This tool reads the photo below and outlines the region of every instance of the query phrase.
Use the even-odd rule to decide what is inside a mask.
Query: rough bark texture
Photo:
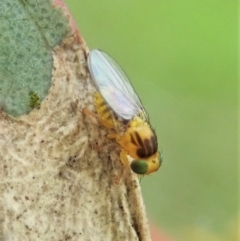
[[[150,240],[150,236],[139,184],[138,177],[129,170],[126,171],[119,185],[115,185],[115,179],[122,171],[122,165],[119,159],[119,147],[115,142],[105,138],[108,131],[93,118],[82,114],[81,109],[85,107],[94,111],[93,96],[96,90],[90,79],[86,64],[87,49],[76,33],[69,37],[59,46],[54,49],[53,54],[54,67],[52,73],[52,85],[46,98],[42,102],[39,110],[33,110],[30,114],[17,118],[12,118],[1,112],[0,119],[0,158],[1,162],[0,175],[0,241],[27,240],[91,240],[95,241],[102,240]]]

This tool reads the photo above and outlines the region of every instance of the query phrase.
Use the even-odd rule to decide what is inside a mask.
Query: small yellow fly
[[[158,170],[162,162],[162,156],[158,151],[157,135],[150,125],[148,116],[140,100],[134,90],[128,78],[118,64],[107,54],[99,50],[92,50],[88,57],[88,66],[92,78],[98,90],[98,91],[95,95],[95,106],[100,123],[109,129],[113,129],[115,131],[107,136],[110,138],[114,138],[120,146],[121,148],[120,158],[125,167],[130,165],[132,171],[140,175],[146,175]],[[129,164],[129,160],[127,156],[129,156],[133,159]],[[90,112],[85,110],[85,113],[89,114]],[[122,125],[124,128],[120,129]]]

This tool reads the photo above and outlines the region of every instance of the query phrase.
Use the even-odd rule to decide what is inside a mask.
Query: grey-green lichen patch
[[[54,7],[52,1],[46,0],[1,0],[0,7],[0,106],[4,107],[5,112],[13,116],[17,116],[28,113],[32,109],[29,104],[29,93],[33,92],[42,100],[46,95],[50,86],[52,69],[52,51],[53,47],[60,43],[64,37],[66,37],[70,31],[68,20],[60,8]]]

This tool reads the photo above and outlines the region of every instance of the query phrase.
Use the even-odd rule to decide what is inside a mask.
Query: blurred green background
[[[80,32],[91,49],[98,48],[112,55],[123,68],[129,77],[150,116],[152,126],[156,128],[159,141],[159,149],[163,151],[164,163],[158,173],[142,178],[141,185],[149,219],[158,226],[160,230],[177,240],[185,241],[212,240],[237,241],[237,232],[238,202],[238,132],[238,71],[237,59],[238,55],[238,38],[237,34],[238,8],[238,1],[180,1],[126,1],[120,0],[106,1],[65,0],[79,27]]]

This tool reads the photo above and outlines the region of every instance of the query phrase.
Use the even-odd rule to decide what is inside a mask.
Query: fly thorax
[[[136,148],[136,154],[139,159],[144,159],[148,158],[156,153],[158,148],[157,139],[155,135],[151,129],[149,125],[144,123],[135,127],[132,127],[129,131],[128,129],[128,133],[130,137],[130,141]]]
[[[128,123],[129,127],[135,127],[140,126],[144,124],[147,124],[147,122],[143,120],[143,119],[138,116],[136,116]]]

